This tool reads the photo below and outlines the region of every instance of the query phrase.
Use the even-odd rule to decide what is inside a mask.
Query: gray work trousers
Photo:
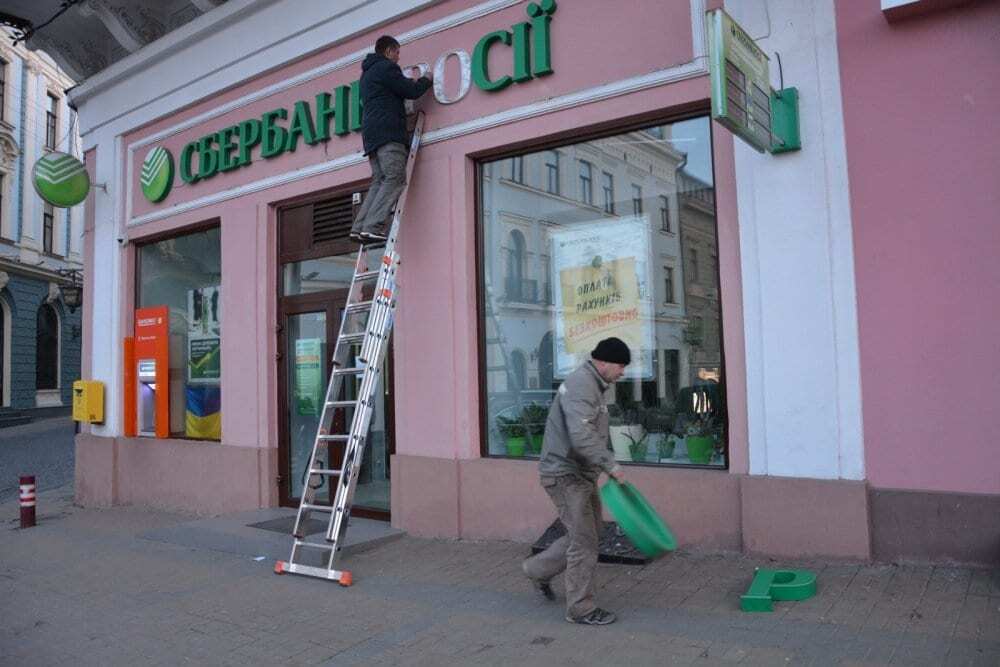
[[[556,506],[559,517],[567,531],[566,535],[558,539],[544,551],[525,560],[522,567],[526,576],[539,581],[547,581],[565,570],[566,605],[568,614],[573,617],[581,617],[591,612],[596,606],[594,602],[594,579],[598,558],[599,536],[603,526],[601,504],[596,483],[574,476],[561,476],[552,478],[542,478],[542,485]]]
[[[406,182],[406,166],[408,151],[402,143],[390,142],[380,147],[369,156],[372,175],[371,185],[352,227],[352,232],[371,232],[386,233],[391,222],[390,216]]]

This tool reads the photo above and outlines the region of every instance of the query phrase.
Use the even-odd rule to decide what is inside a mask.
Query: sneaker
[[[361,231],[360,236],[361,242],[368,243],[378,242],[383,243],[387,240],[387,236],[384,232],[378,231]]]
[[[556,597],[549,581],[530,579],[535,589],[548,601],[555,601]]]
[[[596,608],[589,613],[580,617],[566,616],[566,620],[571,623],[590,625],[607,625],[615,622],[617,617],[614,613],[600,608]]]

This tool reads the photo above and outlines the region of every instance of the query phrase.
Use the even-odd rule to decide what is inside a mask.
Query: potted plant
[[[648,441],[649,433],[644,433],[639,440],[632,440],[631,435],[627,434],[626,435],[631,441],[628,446],[630,455],[632,461],[645,461],[648,454]]]
[[[528,449],[534,454],[540,454],[542,446],[545,427],[548,415],[548,407],[537,403],[530,403],[525,405],[522,411],[522,422],[525,426],[528,432]]]
[[[508,418],[501,415],[496,416],[497,428],[500,433],[505,439],[506,452],[508,456],[517,457],[521,457],[525,455],[526,441],[526,430],[523,422],[520,417]]]
[[[669,438],[674,419],[674,413],[659,407],[651,407],[643,410],[642,422],[645,428],[648,439],[647,445],[649,450],[656,451],[658,460],[665,458],[670,458],[673,454],[673,440]]]
[[[710,462],[716,446],[715,425],[706,412],[688,422],[685,431],[685,442],[689,459],[692,463],[701,464],[706,464]]]
[[[615,404],[608,407],[609,413],[610,436],[616,460],[623,461],[633,460],[631,446],[640,442],[645,443],[645,429],[642,425],[638,409],[633,405],[622,406]]]
[[[667,433],[664,438],[657,443],[658,460],[661,461],[667,459],[674,458],[677,440],[677,436],[672,433]]]

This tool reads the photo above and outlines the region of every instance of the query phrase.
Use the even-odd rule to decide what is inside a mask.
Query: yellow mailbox
[[[73,419],[80,422],[95,423],[100,423],[104,421],[103,383],[99,381],[92,381],[76,380],[73,385]]]

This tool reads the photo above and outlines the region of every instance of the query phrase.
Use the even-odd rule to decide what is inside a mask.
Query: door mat
[[[635,548],[615,522],[605,521],[599,541],[599,562],[632,565],[641,565],[651,562],[649,558]],[[532,553],[536,554],[544,550],[556,540],[566,534],[565,528],[559,519],[556,519],[536,542],[532,545]]]
[[[251,524],[247,524],[248,527],[256,528],[283,534],[290,535],[294,527],[296,516],[291,514],[291,516],[279,518]],[[308,536],[324,532],[327,528],[328,522],[310,518],[303,523],[303,535]]]

